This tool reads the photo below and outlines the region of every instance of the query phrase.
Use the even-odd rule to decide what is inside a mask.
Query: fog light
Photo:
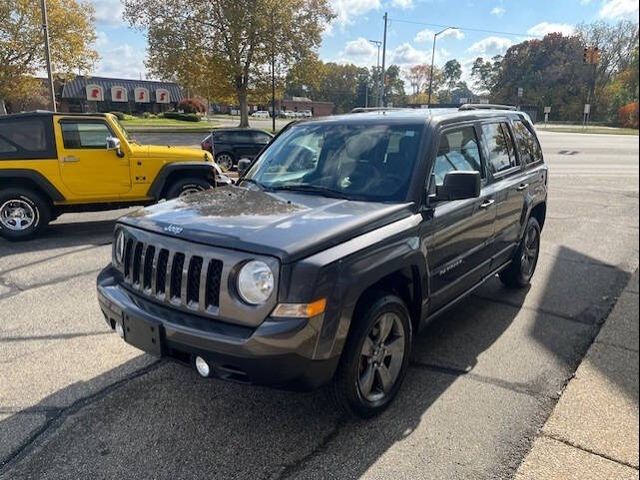
[[[210,367],[206,360],[199,356],[197,356],[195,360],[195,366],[198,373],[203,377],[208,377],[210,374]]]
[[[125,335],[124,329],[122,323],[120,322],[116,322],[115,329],[119,337],[124,339]]]

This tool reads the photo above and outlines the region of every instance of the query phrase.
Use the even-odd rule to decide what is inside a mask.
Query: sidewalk
[[[638,271],[637,270],[572,379],[569,383],[550,417],[535,441],[531,450],[520,466],[515,478],[521,480],[623,480],[639,478],[638,463],[639,436],[638,429],[639,319]]]

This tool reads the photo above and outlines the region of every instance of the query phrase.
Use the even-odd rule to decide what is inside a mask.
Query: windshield
[[[112,119],[116,126],[124,137],[129,143],[136,143],[134,139],[133,140],[127,131],[122,125],[118,119],[114,116],[112,116]]]
[[[260,157],[244,178],[252,184],[265,189],[299,191],[304,193],[367,201],[401,201],[405,199],[418,153],[422,132],[421,125],[360,125],[311,123],[294,126],[282,134]]]

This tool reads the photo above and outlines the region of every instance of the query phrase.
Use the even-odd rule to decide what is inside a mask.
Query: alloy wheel
[[[23,231],[28,229],[34,225],[39,217],[36,209],[26,201],[21,199],[10,199],[0,206],[0,224],[5,228],[12,231]]]
[[[539,254],[540,240],[537,228],[530,227],[527,231],[525,235],[521,258],[522,272],[524,276],[528,279],[533,275],[537,262]]]
[[[232,169],[233,165],[233,159],[230,155],[226,154],[220,154],[216,159],[216,161],[222,170],[226,172]]]
[[[378,318],[365,338],[360,355],[360,365],[358,375],[358,387],[362,396],[368,401],[373,403],[381,401],[389,394],[399,378],[405,353],[406,333],[400,317],[394,313],[385,313]]]
[[[197,193],[201,192],[205,190],[203,187],[197,186],[190,186],[185,188],[180,192],[179,197],[179,198],[183,198],[191,195]]]

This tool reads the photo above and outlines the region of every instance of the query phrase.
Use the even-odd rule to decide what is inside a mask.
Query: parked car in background
[[[126,131],[113,114],[75,114],[42,112],[0,116],[0,237],[15,241],[30,239],[42,231],[50,221],[65,213],[103,210],[155,203],[162,199],[171,199],[211,188],[217,184],[231,182],[219,170],[210,154],[197,149],[162,146],[140,145],[130,139]]]
[[[270,113],[267,111],[257,111],[251,114],[251,116],[254,118],[270,118]]]
[[[313,113],[309,110],[304,110],[300,112],[302,117],[306,118],[310,118],[313,117]]]
[[[213,133],[213,141],[211,134],[204,139],[201,144],[202,149],[207,151],[214,155],[216,162],[223,171],[228,171],[234,168],[240,158],[248,158],[253,159],[271,140],[273,136],[269,133],[259,129],[249,129],[232,128],[228,129],[216,129]]]

